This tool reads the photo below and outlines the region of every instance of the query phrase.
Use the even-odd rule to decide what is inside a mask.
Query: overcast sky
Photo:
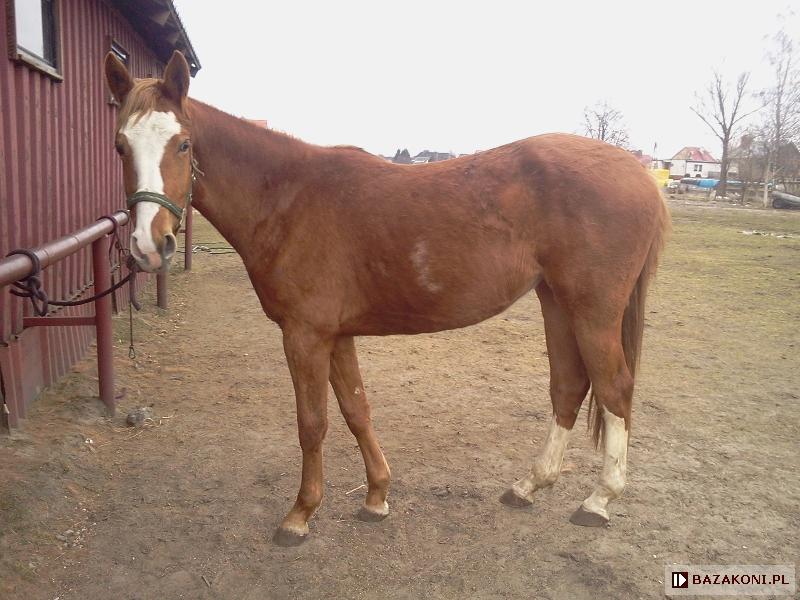
[[[732,80],[742,71],[750,71],[753,92],[770,82],[771,72],[765,57],[768,38],[779,28],[778,13],[789,14],[788,0],[663,2],[637,1],[580,2],[569,0],[552,2],[494,1],[310,1],[177,0],[177,6],[202,65],[189,94],[238,116],[268,120],[270,126],[319,145],[354,144],[374,153],[391,154],[398,148],[408,148],[413,154],[424,149],[468,153],[548,131],[582,133],[583,107],[604,99],[623,113],[632,146],[651,154],[656,142],[658,157],[667,158],[686,145],[705,146],[718,156],[720,144],[690,109],[696,91],[704,89],[715,67]],[[800,18],[791,14],[784,26],[800,43]]]

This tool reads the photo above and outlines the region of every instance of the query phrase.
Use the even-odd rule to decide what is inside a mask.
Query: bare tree
[[[718,71],[714,71],[712,80],[705,91],[705,95],[696,94],[696,104],[691,109],[712,131],[718,138],[722,145],[722,152],[720,181],[717,191],[717,196],[727,196],[727,178],[730,161],[730,144],[736,133],[737,127],[743,119],[759,109],[742,112],[742,101],[745,95],[750,73],[742,73],[738,78],[732,94],[729,86]]]
[[[598,102],[592,107],[585,107],[584,112],[584,131],[586,136],[604,141],[608,143],[621,147],[626,147],[629,141],[628,133],[623,121],[623,117],[621,112],[608,105],[604,100],[603,102]]]
[[[794,44],[786,31],[782,29],[773,36],[771,50],[766,56],[773,69],[774,77],[774,85],[763,93],[763,98],[768,109],[762,125],[761,131],[766,152],[766,164],[764,176],[763,201],[765,208],[771,205],[768,193],[768,185],[770,180],[784,177],[790,174],[791,168],[787,162],[789,158],[787,150],[790,142],[797,141],[800,136],[800,73],[798,69],[799,58]]]

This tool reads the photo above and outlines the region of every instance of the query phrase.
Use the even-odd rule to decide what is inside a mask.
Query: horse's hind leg
[[[594,319],[576,320],[576,332],[580,349],[592,384],[592,391],[596,410],[600,411],[596,418],[602,419],[604,459],[601,475],[593,492],[571,516],[570,521],[575,524],[585,526],[603,526],[610,520],[607,508],[609,502],[620,496],[625,486],[628,438],[630,422],[633,390],[633,379],[627,366],[621,340],[621,314],[619,320],[600,318]]]
[[[553,409],[553,416],[548,436],[540,453],[535,459],[529,475],[515,483],[500,499],[504,503],[513,506],[529,506],[536,490],[553,484],[558,478],[569,434],[574,424],[582,402],[589,388],[589,382],[568,315],[556,301],[550,289],[544,282],[536,288],[542,308],[550,367],[550,392]]]
[[[331,358],[330,380],[338,400],[340,408],[350,430],[356,439],[362,454],[367,474],[368,490],[365,503],[358,515],[361,520],[373,521],[382,519],[388,515],[389,509],[387,499],[390,476],[389,468],[382,452],[372,425],[369,406],[359,370],[355,346],[353,337],[343,337],[336,341]]]

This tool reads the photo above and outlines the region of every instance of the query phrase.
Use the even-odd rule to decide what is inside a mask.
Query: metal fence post
[[[110,415],[115,413],[113,353],[113,335],[111,301],[110,294],[95,300],[95,312],[96,342],[100,398],[106,406]],[[109,235],[103,235],[92,243],[92,258],[94,282],[94,293],[99,293],[107,289],[111,286],[110,264],[108,259],[110,243]]]
[[[192,267],[192,248],[193,226],[193,209],[190,204],[187,210],[184,231],[184,244],[185,248],[184,259],[184,271],[191,271]]]
[[[167,309],[167,272],[159,272],[156,277],[157,299],[157,306],[162,309]]]

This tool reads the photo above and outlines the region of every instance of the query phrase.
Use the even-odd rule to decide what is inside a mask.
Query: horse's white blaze
[[[604,425],[604,459],[602,472],[598,483],[594,491],[583,503],[583,509],[598,514],[608,519],[607,506],[608,502],[620,496],[625,486],[628,439],[628,431],[626,431],[624,419],[616,416],[607,410],[603,413]]]
[[[152,202],[141,202],[136,205],[136,227],[132,235],[136,238],[136,247],[141,253],[146,254],[158,252],[157,251],[152,235],[152,222],[159,210],[159,205]]]
[[[535,459],[530,475],[514,483],[512,487],[515,494],[522,498],[530,499],[530,495],[536,490],[554,483],[559,476],[565,450],[568,442],[570,430],[559,425],[554,414],[543,450]]]
[[[119,132],[127,139],[131,151],[137,179],[135,191],[145,191],[164,194],[164,183],[161,171],[161,164],[166,146],[170,139],[181,131],[181,126],[173,112],[152,111],[144,115],[138,113],[131,116]],[[156,246],[152,236],[152,222],[160,207],[157,203],[141,202],[136,205],[136,228],[133,233],[139,250],[144,254],[156,252]]]

